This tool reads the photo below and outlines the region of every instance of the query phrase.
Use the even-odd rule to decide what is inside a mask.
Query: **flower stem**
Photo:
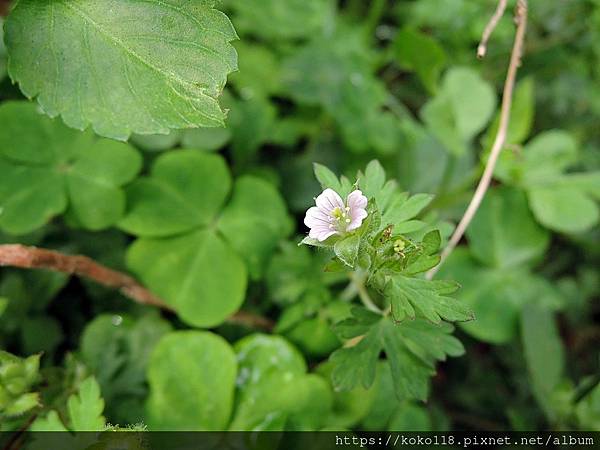
[[[350,276],[353,284],[356,288],[359,297],[364,306],[368,309],[378,314],[382,314],[383,312],[373,301],[370,296],[366,288],[365,283],[365,278],[363,275],[353,272]]]

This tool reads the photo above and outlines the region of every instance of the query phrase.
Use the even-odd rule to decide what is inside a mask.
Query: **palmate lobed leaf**
[[[70,396],[67,403],[72,431],[102,431],[106,424],[105,419],[102,415],[104,408],[104,401],[101,396],[100,392],[100,388],[95,378],[89,377],[80,384],[78,394]]]
[[[8,70],[11,78],[19,84],[24,94],[30,98],[36,97],[43,110],[52,117],[61,115],[66,124],[81,130],[91,125],[99,135],[124,140],[133,132],[142,134],[167,133],[172,129],[224,125],[225,114],[216,100],[225,85],[227,74],[237,69],[237,54],[230,44],[237,36],[228,18],[215,8],[215,0],[186,1],[182,0],[53,0],[42,3],[36,0],[24,0],[16,3],[6,22],[5,37],[9,57]]]
[[[461,356],[465,351],[460,341],[451,335],[453,329],[452,325],[445,323],[436,325],[422,319],[395,324],[390,318],[371,313],[357,307],[353,312],[353,318],[344,320],[335,327],[341,337],[365,336],[355,345],[337,350],[331,355],[331,360],[335,367],[332,373],[332,381],[337,390],[350,390],[359,385],[369,389],[375,379],[377,363],[382,350],[390,364],[395,392],[400,400],[408,397],[424,400],[427,395],[429,377],[435,373],[434,366],[436,361],[445,360],[446,356]]]
[[[427,319],[434,323],[439,324],[442,319],[450,321],[467,321],[475,319],[472,310],[466,305],[458,300],[448,296],[458,290],[461,285],[452,281],[432,281],[396,275],[390,279],[385,288],[385,294],[391,303],[391,314],[395,321],[402,321],[407,318],[414,319],[418,312]]]

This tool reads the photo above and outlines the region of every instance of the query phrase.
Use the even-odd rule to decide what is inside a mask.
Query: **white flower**
[[[308,209],[304,221],[305,225],[310,228],[309,237],[319,241],[323,241],[335,234],[342,234],[356,229],[360,227],[363,221],[367,216],[366,208],[368,201],[360,190],[355,190],[348,195],[345,203],[337,192],[329,188],[323,191],[316,199],[316,206]]]

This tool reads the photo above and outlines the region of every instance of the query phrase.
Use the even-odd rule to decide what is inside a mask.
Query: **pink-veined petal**
[[[304,220],[304,224],[310,228],[316,227],[322,225],[328,227],[330,224],[329,219],[330,217],[317,207],[312,207],[307,210]]]
[[[368,203],[368,199],[364,196],[360,190],[355,190],[348,195],[347,200],[347,206],[350,207],[351,211],[354,209],[365,209]]]
[[[316,204],[318,208],[326,214],[330,215],[332,211],[336,208],[343,210],[345,206],[341,197],[333,190],[327,187],[316,199]]]
[[[347,231],[352,231],[360,227],[363,221],[368,215],[367,211],[363,207],[358,209],[351,209],[350,214],[351,221],[346,228]]]
[[[337,231],[328,227],[324,227],[320,226],[319,227],[311,228],[309,235],[310,238],[316,239],[321,242],[324,241],[331,236],[337,233]]]

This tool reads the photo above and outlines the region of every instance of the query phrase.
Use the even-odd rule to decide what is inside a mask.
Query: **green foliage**
[[[0,417],[3,421],[17,416],[21,416],[26,413],[39,406],[39,393],[32,391],[33,387],[39,380],[39,370],[40,354],[34,355],[27,358],[23,359],[4,351],[0,351]]]
[[[352,318],[341,322],[336,328],[342,338],[352,338],[364,336],[356,345],[338,350],[332,354],[332,361],[336,366],[332,374],[333,382],[337,389],[348,390],[360,384],[365,388],[369,388],[375,380],[376,365],[380,352],[384,351],[390,364],[396,395],[400,398],[410,397],[422,400],[426,399],[428,391],[428,377],[435,373],[434,367],[437,360],[445,360],[446,355],[459,356],[464,353],[464,348],[456,338],[448,335],[454,327],[445,323],[437,327],[422,319],[397,325],[387,318],[383,318],[364,309],[355,309]]]
[[[421,115],[424,122],[436,138],[453,154],[459,156],[466,152],[473,138],[483,129],[490,119],[494,111],[496,104],[495,96],[492,88],[476,72],[467,68],[460,67],[450,69],[445,75],[439,93],[422,108]]]
[[[128,264],[148,285],[174,307],[183,320],[200,327],[207,327],[219,324],[238,309],[243,300],[248,271],[251,277],[261,276],[267,258],[274,249],[278,240],[288,234],[288,220],[284,202],[270,184],[252,176],[241,177],[234,183],[230,201],[224,206],[232,185],[230,174],[222,157],[189,150],[168,153],[158,158],[153,166],[151,176],[138,179],[127,191],[130,207],[120,224],[121,228],[140,237],[128,250]]]
[[[28,98],[36,97],[43,110],[52,117],[61,115],[66,123],[73,128],[84,129],[90,124],[99,135],[126,140],[131,133],[167,133],[170,129],[194,126],[223,126],[225,116],[216,99],[224,87],[227,74],[237,68],[236,52],[230,44],[237,36],[228,18],[214,8],[215,1],[204,1],[195,6],[178,0],[125,3],[116,1],[51,2],[40,9],[36,0],[19,1],[10,14],[5,27],[7,48],[9,53],[9,72]],[[144,21],[136,21],[136,17],[144,17]],[[200,72],[192,67],[203,67]]]
[[[305,431],[326,430],[412,431],[419,430],[600,430],[600,402],[598,346],[600,147],[597,124],[600,113],[600,3],[596,0],[565,2],[530,0],[525,49],[518,71],[506,139],[490,186],[463,239],[431,280],[455,224],[459,222],[481,176],[500,123],[499,103],[515,31],[509,8],[492,35],[485,59],[476,61],[475,49],[497,2],[457,0],[377,1],[293,0],[71,0],[0,2],[0,243],[50,248],[66,255],[80,254],[133,278],[168,305],[162,309],[143,302],[148,293],[83,258],[38,257],[24,247],[0,245],[0,429],[68,431],[71,447],[140,449],[144,444],[133,433],[72,433],[76,431],[182,430]],[[326,188],[340,194],[343,208],[309,213],[333,226],[330,238],[303,225],[306,212]],[[41,450],[53,446],[33,435],[30,447]],[[97,284],[79,275],[90,269],[105,282]],[[13,269],[12,265],[50,267],[61,271]]]
[[[105,419],[102,414],[104,409],[104,401],[101,396],[100,388],[94,377],[88,377],[79,384],[78,392],[70,395],[67,401],[67,406],[69,426],[65,427],[56,410],[50,411],[46,416],[37,418],[31,426],[31,431],[67,431],[67,430],[80,432],[87,431],[101,431],[105,430],[106,424]]]
[[[142,166],[138,152],[128,145],[104,139],[95,139],[91,133],[82,134],[71,130],[58,121],[45,118],[38,113],[33,105],[23,102],[5,102],[0,108],[0,119],[3,124],[0,134],[0,169],[3,174],[3,181],[0,187],[0,204],[3,212],[0,218],[0,228],[14,234],[25,234],[42,226],[54,216],[66,212],[78,224],[88,229],[99,230],[111,226],[121,218],[125,209],[125,195],[120,187],[136,176]]]
[[[396,36],[394,46],[396,56],[400,65],[416,72],[424,86],[431,92],[435,92],[437,87],[438,78],[446,63],[446,56],[442,47],[432,38],[426,34],[410,28],[404,28]]]
[[[234,385],[237,369],[237,364],[234,352],[224,339],[209,332],[187,331],[180,331],[168,334],[162,338],[153,353],[148,366],[148,379],[150,386],[150,395],[148,401],[148,423],[151,428],[157,430],[220,430],[225,428],[232,410]]]
[[[550,229],[566,233],[576,233],[585,231],[597,224],[600,218],[600,211],[596,202],[600,196],[600,170],[584,173],[565,173],[565,171],[577,163],[578,146],[575,140],[569,133],[559,130],[543,132],[531,140],[522,150],[522,155],[506,152],[498,167],[497,176],[505,182],[523,188],[527,193],[531,209],[540,223]]]

